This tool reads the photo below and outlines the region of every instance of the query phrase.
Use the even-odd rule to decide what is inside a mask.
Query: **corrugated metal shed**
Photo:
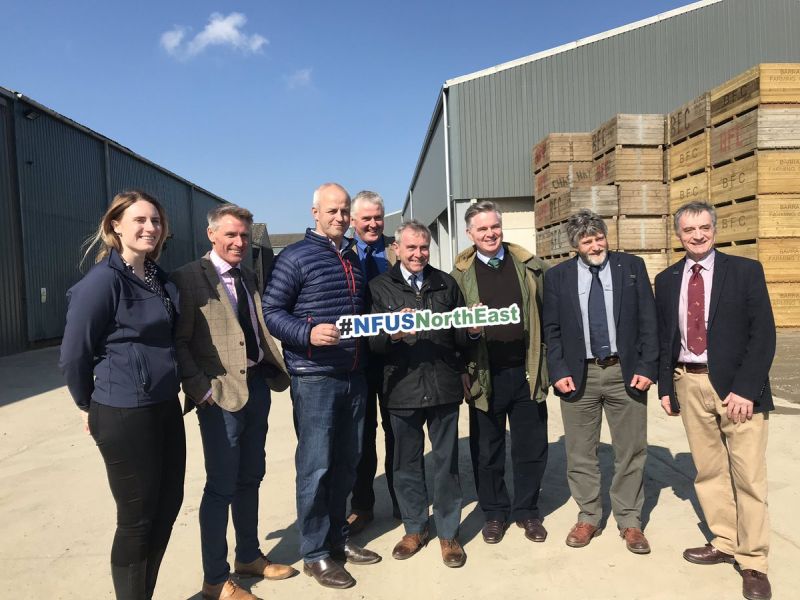
[[[138,187],[155,195],[165,205],[172,233],[159,263],[169,271],[203,254],[209,246],[205,231],[207,210],[224,200],[158,166],[111,140],[19,94],[0,88],[0,250],[4,259],[0,263],[0,355],[21,351],[36,342],[58,338],[62,334],[66,308],[65,292],[80,276],[81,245],[93,233],[110,199],[119,191]]]
[[[623,27],[472,74],[448,80],[442,88],[410,187],[402,213],[427,216],[443,214],[449,202],[479,198],[531,197],[530,150],[535,143],[550,132],[591,130],[618,112],[665,113],[759,62],[800,61],[800,0],[706,0]],[[449,155],[450,195],[430,188],[422,175],[438,171],[438,178],[446,177],[445,152],[436,148],[443,145]],[[447,119],[444,145],[432,133],[445,114]]]

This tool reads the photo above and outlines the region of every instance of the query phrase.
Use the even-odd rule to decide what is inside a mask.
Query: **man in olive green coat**
[[[452,274],[460,286],[468,305],[480,303],[493,309],[518,304],[522,317],[520,323],[485,328],[468,359],[468,374],[464,376],[465,395],[470,405],[470,445],[479,503],[485,515],[485,524],[482,531],[484,541],[491,544],[501,542],[509,522],[516,522],[530,541],[543,542],[547,535],[538,510],[539,491],[547,460],[547,410],[545,401],[548,387],[541,319],[543,278],[545,263],[520,246],[503,242],[502,215],[493,202],[483,201],[471,205],[465,213],[466,231],[474,245],[459,254]],[[510,425],[514,496],[512,500],[505,484],[505,433],[507,420]]]

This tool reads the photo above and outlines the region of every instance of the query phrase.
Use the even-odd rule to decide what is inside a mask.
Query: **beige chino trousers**
[[[674,385],[691,452],[697,471],[695,490],[710,530],[715,537],[710,542],[720,551],[733,555],[742,569],[752,569],[766,574],[770,529],[767,498],[766,450],[768,435],[768,413],[759,413],[743,423],[733,422],[727,418],[726,408],[714,390],[707,374],[693,374],[677,367],[674,372]]]

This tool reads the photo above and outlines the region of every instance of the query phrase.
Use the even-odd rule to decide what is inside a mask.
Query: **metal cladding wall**
[[[15,199],[14,150],[11,143],[12,138],[10,131],[13,124],[10,104],[0,96],[0,254],[3,258],[0,262],[0,356],[24,350],[27,343],[27,333],[25,329],[25,317],[22,285],[23,281],[23,270],[19,249],[21,245],[21,234],[19,230],[19,216]]]
[[[617,113],[666,113],[759,62],[800,62],[800,0],[723,0],[523,64],[470,78],[458,78],[446,84],[450,125],[451,195],[455,199],[531,196],[530,151],[536,142],[550,132],[589,131]],[[445,209],[443,200],[434,213]],[[434,158],[429,150],[425,160]]]
[[[445,146],[444,137],[445,133],[444,120],[440,117],[436,124],[424,157],[422,159],[422,165],[411,191],[412,198],[413,217],[425,224],[432,223],[446,207],[446,201],[447,197],[445,171]]]
[[[34,102],[0,88],[0,250],[4,259],[0,263],[0,356],[28,349],[34,342],[55,339],[62,335],[66,310],[65,291],[81,277],[82,245],[96,230],[100,219],[112,197],[123,189],[140,188],[156,196],[166,207],[172,233],[159,264],[168,271],[202,255],[208,249],[205,215],[211,207],[224,201],[136,155],[112,141]],[[84,272],[94,264],[91,255],[83,264]]]
[[[195,258],[194,221],[192,217],[191,194],[189,186],[154,167],[112,147],[109,154],[111,178],[111,196],[127,189],[134,188],[141,189],[154,196],[164,207],[167,214],[171,236],[166,242],[159,263],[167,272],[177,268]]]
[[[66,307],[65,291],[80,278],[81,245],[96,227],[106,205],[104,146],[100,140],[90,137],[50,115],[39,113],[35,120],[25,119],[26,104],[16,103],[16,141],[20,196],[28,339],[32,341],[58,337],[62,334]]]

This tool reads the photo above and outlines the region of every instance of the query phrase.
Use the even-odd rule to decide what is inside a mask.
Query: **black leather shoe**
[[[498,520],[487,520],[482,530],[483,541],[488,544],[495,544],[500,542],[504,537],[506,526],[505,522]]]
[[[749,600],[769,600],[772,596],[770,583],[766,573],[753,570],[742,570],[743,586],[743,596]]]
[[[705,546],[701,547],[687,549],[683,552],[683,556],[686,560],[695,564],[708,565],[723,563],[728,563],[733,564],[735,561],[733,556],[720,551],[710,544],[706,544]]]
[[[313,577],[318,583],[324,587],[339,589],[344,589],[354,586],[356,582],[353,578],[340,564],[329,558],[325,558],[320,560],[304,564],[303,570],[305,574]]]
[[[363,565],[373,564],[381,561],[382,559],[380,555],[370,550],[359,546],[348,540],[343,547],[335,549],[331,551],[331,557],[335,560],[345,561],[350,564]]]
[[[547,532],[540,519],[532,518],[517,521],[517,526],[524,529],[526,538],[534,542],[544,542],[547,536]]]

